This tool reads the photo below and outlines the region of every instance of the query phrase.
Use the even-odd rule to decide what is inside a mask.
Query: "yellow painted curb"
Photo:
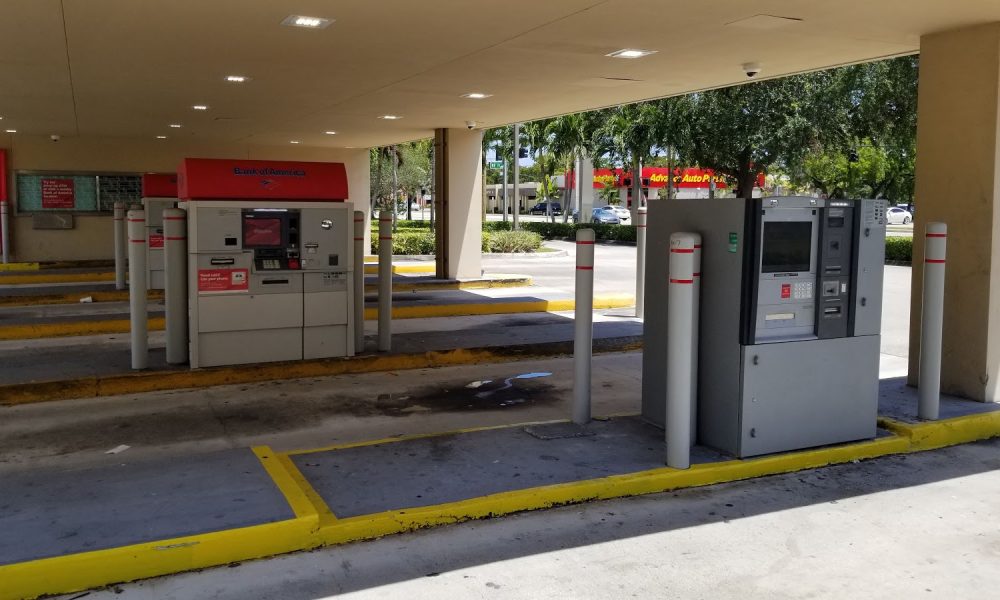
[[[26,306],[68,304],[78,304],[82,298],[91,297],[94,303],[109,302],[126,302],[129,298],[129,292],[125,290],[113,290],[111,291],[100,291],[78,292],[66,294],[54,294],[23,296],[0,296],[0,306]],[[163,300],[164,296],[163,290],[149,290],[147,296],[148,300],[156,301]]]
[[[40,264],[36,262],[26,263],[25,261],[20,263],[8,263],[4,264],[0,263],[0,272],[9,271],[38,271],[40,268]]]
[[[990,412],[914,424],[906,423],[886,417],[879,417],[879,425],[892,432],[908,438],[913,451],[931,450],[1000,436],[1000,411]]]
[[[427,274],[436,272],[436,266],[433,264],[397,264],[392,267],[393,274]],[[378,274],[378,265],[366,264],[364,268],[365,274]]]
[[[115,272],[91,272],[89,273],[60,273],[48,274],[44,273],[20,275],[13,275],[0,277],[0,285],[24,285],[54,283],[69,283],[98,282],[115,281]]]
[[[574,300],[538,300],[532,301],[498,302],[436,305],[394,306],[392,312],[393,319],[404,319],[541,312],[571,311],[575,306]],[[0,340],[16,340],[126,333],[130,331],[130,321],[125,319],[27,324],[0,326]],[[594,309],[605,309],[627,307],[635,304],[631,296],[610,296],[594,298]],[[165,329],[165,319],[161,317],[151,317],[147,326],[149,331],[161,331]],[[377,320],[377,307],[367,307],[364,312],[365,320]]]

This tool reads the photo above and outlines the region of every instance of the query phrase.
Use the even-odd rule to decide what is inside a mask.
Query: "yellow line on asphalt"
[[[575,308],[574,300],[537,300],[524,301],[403,306],[393,306],[392,319],[406,319],[460,316],[569,311]],[[67,322],[35,323],[0,326],[0,340],[16,340],[126,333],[130,331],[130,321],[126,319],[109,319]],[[631,306],[635,303],[631,296],[611,296],[594,298],[594,309],[618,308]],[[162,331],[165,327],[165,319],[161,317],[151,317],[147,326],[149,331]],[[369,307],[364,310],[364,319],[377,320],[377,308]]]
[[[897,434],[908,438],[913,450],[930,450],[1000,436],[1000,410],[983,413],[911,424],[885,417],[879,418],[879,425]]]
[[[31,263],[22,262],[20,263],[12,263],[0,264],[0,272],[9,271],[38,271],[40,267],[39,263],[35,262]]]
[[[310,519],[318,526],[319,520],[318,512],[293,474],[288,468],[290,462],[287,456],[280,455],[267,446],[258,446],[251,449],[269,476],[282,493],[297,518]]]
[[[77,292],[65,294],[54,294],[23,296],[0,296],[0,306],[29,306],[63,304],[78,304],[82,298],[90,297],[94,303],[109,302],[124,302],[129,300],[129,292],[125,290],[113,290],[111,291],[97,291]],[[162,300],[164,296],[163,290],[148,290],[147,299],[156,301]]]
[[[18,275],[0,276],[0,285],[23,285],[55,283],[107,282],[106,281],[115,281],[115,273],[111,272],[91,272],[87,273],[45,273]]]
[[[392,267],[393,274],[420,274],[435,273],[436,269],[435,264],[397,264]],[[364,268],[365,274],[378,274],[378,265],[366,264]]]

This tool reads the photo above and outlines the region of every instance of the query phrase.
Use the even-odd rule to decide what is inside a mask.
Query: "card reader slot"
[[[288,279],[265,279],[261,281],[261,285],[288,285],[291,281]]]
[[[210,258],[210,265],[234,265],[236,261],[235,258]]]
[[[833,307],[826,307],[823,309],[824,315],[832,316],[841,314],[842,310],[840,306]]]

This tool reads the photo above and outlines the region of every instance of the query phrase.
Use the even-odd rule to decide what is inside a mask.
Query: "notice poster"
[[[42,209],[73,209],[75,206],[75,199],[74,180],[68,178],[52,179],[42,178],[41,183]]]
[[[148,237],[148,245],[150,249],[162,249],[164,246],[164,235],[161,233],[150,233]]]
[[[249,288],[249,282],[248,278],[249,270],[237,268],[238,269],[198,269],[198,292],[205,292],[216,293],[223,292],[246,292]]]

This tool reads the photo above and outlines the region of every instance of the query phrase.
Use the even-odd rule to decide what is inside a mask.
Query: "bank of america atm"
[[[145,173],[141,178],[142,194],[142,205],[146,215],[147,253],[146,267],[147,273],[147,289],[161,290],[165,288],[164,253],[164,232],[163,209],[176,207],[178,200],[177,175],[172,173]]]
[[[346,356],[354,355],[353,327],[352,296],[353,206],[348,201],[345,165],[338,163],[320,163],[186,159],[179,172],[181,196],[188,215],[188,271],[190,362],[193,368],[210,366]]]
[[[648,213],[649,240],[646,279],[646,305],[658,307],[646,316],[643,367],[643,417],[662,427],[665,421],[669,236],[674,232],[696,232],[702,235],[696,442],[742,457],[871,438],[876,434],[883,272],[887,202],[883,200],[830,200],[802,197],[777,197],[760,199],[679,200],[650,202]]]

